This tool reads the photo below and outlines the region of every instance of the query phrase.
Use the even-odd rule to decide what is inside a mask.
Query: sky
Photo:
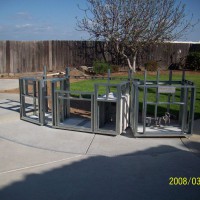
[[[88,34],[85,32],[81,32],[76,30],[76,16],[80,19],[83,17],[84,13],[79,9],[77,5],[83,8],[87,7],[86,6],[86,0],[0,0],[0,40],[18,40],[22,41],[43,40],[85,40],[89,38]],[[183,3],[186,4],[186,13],[189,17],[193,13],[193,19],[196,23],[200,17],[200,0],[182,0]],[[184,41],[191,41],[196,42],[200,41],[200,21],[185,37],[180,40]]]

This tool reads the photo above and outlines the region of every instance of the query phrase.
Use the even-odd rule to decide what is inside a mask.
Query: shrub
[[[103,74],[107,73],[108,69],[110,69],[110,65],[107,63],[103,61],[95,61],[93,64],[93,71],[97,74]]]
[[[152,61],[148,61],[148,62],[144,64],[146,70],[149,71],[157,71],[158,69],[158,65],[157,61],[151,60]]]
[[[186,59],[186,69],[197,70],[199,70],[200,68],[200,52],[193,52],[189,53]]]

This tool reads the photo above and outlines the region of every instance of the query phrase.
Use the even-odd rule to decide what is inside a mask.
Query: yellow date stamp
[[[187,186],[191,185],[196,186],[200,186],[200,177],[169,177],[169,185],[174,186],[179,186],[177,185],[182,186]]]

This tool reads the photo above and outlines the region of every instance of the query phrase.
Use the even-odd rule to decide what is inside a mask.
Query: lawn
[[[196,119],[200,118],[200,73],[198,72],[186,72],[186,80],[189,80],[194,82],[196,86],[196,93],[195,112],[195,119]],[[82,81],[71,83],[71,90],[73,91],[77,90],[78,91],[84,91],[93,92],[94,90],[94,83],[104,82],[108,82],[105,80],[84,80]],[[173,75],[172,80],[181,80],[182,78],[182,73],[180,72],[173,72]],[[160,80],[167,80],[169,79],[168,72],[162,72],[160,76]],[[156,80],[156,73],[151,73],[147,75],[147,80]],[[141,73],[137,73],[134,75],[134,79],[135,78],[143,80],[144,75]],[[155,98],[155,94],[153,91],[149,96],[148,98],[153,99]],[[175,112],[178,113],[178,109],[180,109],[176,106],[174,106],[173,109],[175,109]],[[120,82],[120,80],[112,80],[111,83],[116,83]],[[151,113],[153,113],[153,109],[151,108],[149,108]],[[142,102],[142,97],[140,97],[139,101]],[[104,93],[103,89],[100,93]],[[126,76],[119,76],[123,78]],[[163,96],[162,98],[161,96],[161,100],[165,97]],[[178,92],[178,96],[180,93],[181,92]]]

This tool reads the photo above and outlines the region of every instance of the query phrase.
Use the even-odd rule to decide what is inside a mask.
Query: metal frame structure
[[[147,73],[145,70],[144,77],[144,81],[137,80],[133,82],[132,93],[132,102],[130,124],[135,137],[158,137],[179,136],[183,136],[187,135],[192,134],[194,116],[195,94],[195,86],[193,82],[185,80],[185,72],[183,71],[182,77],[181,81],[172,80],[172,71],[169,72],[169,80],[165,81],[159,81],[159,70],[157,73],[157,77],[155,81],[147,81]],[[179,106],[179,115],[177,116],[171,113],[173,110],[173,106]],[[155,98],[153,100],[149,98],[148,93],[155,94]],[[148,107],[151,106],[151,110],[154,109],[154,114],[148,112]],[[139,99],[143,99],[142,105],[139,105]],[[163,112],[163,108],[164,104],[166,107],[165,111]],[[160,115],[159,110],[164,114]],[[175,118],[175,119],[170,121],[171,118]],[[164,102],[162,99],[165,97]]]
[[[53,128],[90,132],[99,134],[118,135],[125,131],[128,126],[130,126],[135,137],[153,137],[184,136],[192,134],[194,115],[195,95],[196,89],[194,83],[185,79],[185,73],[183,70],[182,80],[178,81],[172,79],[172,71],[169,72],[169,79],[165,81],[160,81],[160,75],[158,70],[156,80],[153,81],[147,80],[147,72],[144,73],[144,80],[133,80],[129,71],[128,78],[118,78],[110,76],[110,69],[107,77],[75,76],[70,76],[69,68],[66,68],[66,74],[64,78],[47,78],[46,71],[46,67],[44,67],[44,74],[33,77],[24,77],[19,79],[20,93],[20,119],[40,125],[51,124]],[[102,83],[94,82],[94,92],[71,91],[69,81],[71,77],[81,79],[106,79],[107,83]],[[111,83],[111,80],[120,79],[121,83]],[[178,106],[179,113],[178,117],[173,108]],[[85,102],[85,107],[77,102]],[[73,107],[75,102],[77,106]],[[140,100],[142,98],[142,104]]]
[[[43,110],[44,106],[44,102],[42,97],[44,96],[43,92],[45,91],[41,89],[41,83],[39,79],[31,77],[25,77],[19,79],[20,97],[20,118],[23,120],[34,123],[40,125],[44,125],[45,123],[45,118]],[[32,87],[31,89],[29,88]]]
[[[94,132],[97,133],[112,135],[118,135],[125,131],[129,124],[129,104],[130,100],[129,96],[130,84],[129,82],[123,82],[118,84],[102,83],[98,83],[94,85],[95,89],[94,104],[94,114],[95,118],[94,125]],[[100,89],[104,88],[104,95],[100,94]]]
[[[93,132],[94,130],[94,106],[94,93],[87,92],[71,91],[56,90],[55,92],[54,111],[55,115],[54,116],[55,124],[54,122],[53,127],[63,129],[73,130],[80,131]],[[87,111],[87,118],[86,116],[85,118],[83,112],[81,115],[81,112],[83,108],[78,107],[76,114],[76,117],[74,114],[70,112],[71,108],[73,109],[73,101],[80,102],[78,101],[87,102],[91,105],[89,106],[89,111]]]
[[[70,76],[70,72],[69,68],[66,68],[66,75],[67,79],[72,78],[80,79],[107,80],[107,83],[94,83],[94,92],[71,91],[68,86],[68,90],[56,90],[52,93],[54,93],[54,101],[52,113],[53,113],[53,127],[63,129],[89,132],[96,133],[115,135],[122,133],[128,126],[129,106],[129,98],[130,86],[129,82],[125,82],[117,84],[111,84],[111,80],[115,80],[118,79],[114,77],[110,77],[110,70],[108,70],[108,77],[74,76]],[[104,130],[99,127],[99,118],[98,104],[100,101],[105,103],[106,102],[115,102],[117,106],[115,106],[115,112],[117,117],[115,121],[120,119],[119,123],[117,122],[114,130]],[[70,113],[70,109],[73,109],[72,102],[75,101],[90,102],[90,115],[87,119],[81,116],[73,116],[74,113]],[[106,97],[101,99],[99,96],[99,92],[98,88],[102,86],[105,87],[104,94]],[[117,98],[113,99],[108,98],[108,96],[114,87]],[[122,120],[120,116],[121,112],[126,120]],[[128,79],[121,78],[120,81]],[[79,107],[79,110],[84,109]]]
[[[52,115],[54,115],[54,113],[52,113],[53,109],[54,95],[53,95],[56,88],[59,89],[64,90],[68,89],[69,86],[68,79],[64,78],[47,78],[46,73],[46,67],[44,67],[44,71],[43,75],[38,75],[34,77],[24,77],[19,79],[20,99],[20,119],[33,123],[40,125],[44,125],[48,123],[48,121],[52,121],[52,125],[54,123]],[[47,88],[48,83],[49,83],[51,92],[50,90],[50,93]]]

